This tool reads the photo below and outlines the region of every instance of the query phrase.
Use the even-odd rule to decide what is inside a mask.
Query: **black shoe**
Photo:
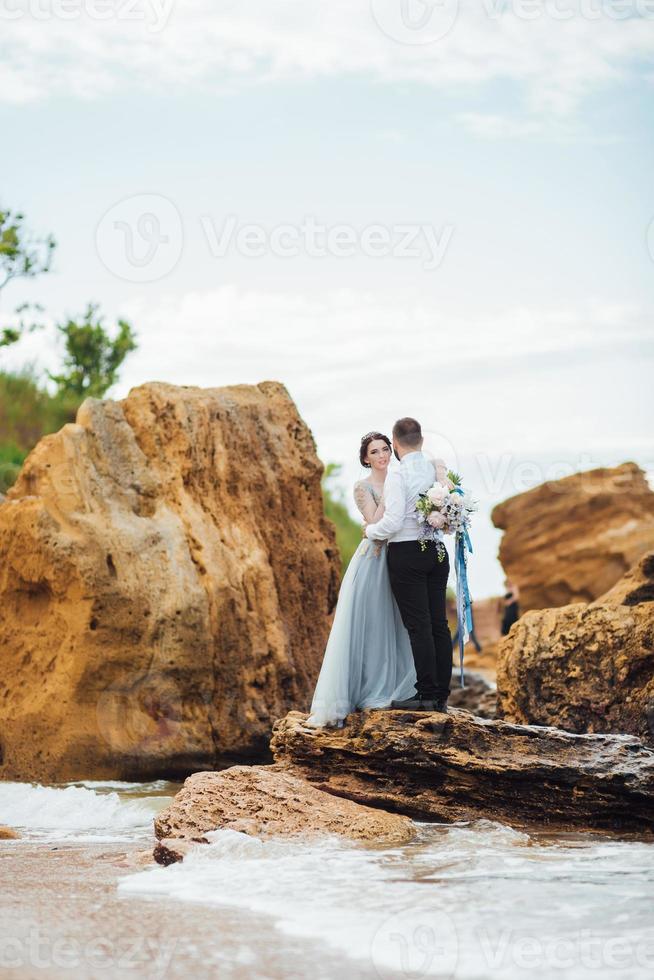
[[[447,713],[447,700],[439,700],[434,702],[434,706],[433,710],[437,712],[443,713]]]
[[[424,699],[417,697],[399,701],[392,701],[391,705],[391,709],[399,710],[420,711],[434,711],[437,702],[432,699]]]

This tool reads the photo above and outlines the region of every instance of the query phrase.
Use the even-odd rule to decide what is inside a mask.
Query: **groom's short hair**
[[[393,436],[400,445],[407,447],[418,447],[422,441],[422,433],[420,423],[413,418],[408,417],[397,420],[393,427]]]

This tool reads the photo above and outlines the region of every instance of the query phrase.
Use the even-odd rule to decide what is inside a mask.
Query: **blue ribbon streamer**
[[[456,604],[457,612],[459,656],[460,666],[460,686],[464,688],[464,646],[468,639],[473,628],[471,604],[472,606],[467,577],[467,552],[473,553],[472,546],[468,530],[456,532],[455,539]],[[462,493],[457,487],[456,492]]]

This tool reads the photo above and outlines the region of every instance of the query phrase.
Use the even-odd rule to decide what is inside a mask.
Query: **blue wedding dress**
[[[391,590],[386,559],[387,543],[363,539],[352,558],[343,578],[333,622],[311,707],[311,714],[306,724],[312,727],[342,724],[345,717],[355,709],[388,707],[392,700],[408,698],[415,695],[416,674],[409,639]],[[371,494],[376,507],[380,505],[381,497],[370,483],[364,480],[355,484],[354,497],[361,511],[367,493]]]

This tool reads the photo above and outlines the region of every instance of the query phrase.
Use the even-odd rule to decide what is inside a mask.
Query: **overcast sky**
[[[81,312],[88,300],[99,301],[110,320],[125,315],[138,331],[139,349],[128,361],[113,396],[150,379],[207,386],[275,379],[285,382],[316,437],[322,459],[345,463],[344,486],[358,476],[357,442],[371,428],[389,429],[398,414],[420,417],[432,445],[460,468],[482,504],[471,576],[477,598],[501,589],[496,538],[486,517],[492,503],[554,474],[632,458],[651,470],[654,265],[654,0],[601,4],[597,1],[424,3],[420,0],[179,0],[129,4],[121,0],[0,0],[0,123],[2,135],[2,205],[24,210],[33,231],[53,232],[59,244],[53,273],[31,284],[13,284],[2,295],[5,313],[25,299],[40,300],[54,317]],[[15,365],[34,357],[42,367],[57,360],[52,341],[41,336],[20,343],[3,361]]]

